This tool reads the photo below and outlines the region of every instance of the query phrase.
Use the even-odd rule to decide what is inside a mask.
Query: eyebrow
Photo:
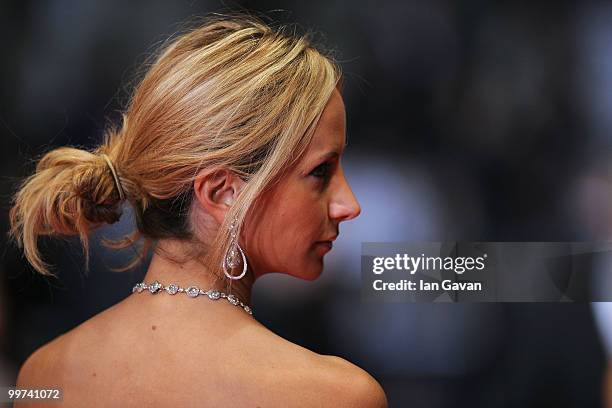
[[[332,158],[337,158],[341,155],[335,149],[334,151],[330,151],[318,157],[316,161],[321,162],[328,160]],[[348,134],[345,134],[345,137],[344,146],[342,146],[343,149],[347,147],[348,145]]]
[[[323,161],[328,160],[332,158],[336,158],[339,157],[339,153],[336,151],[331,151],[319,157],[317,161]]]

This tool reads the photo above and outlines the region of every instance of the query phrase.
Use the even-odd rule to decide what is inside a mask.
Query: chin
[[[322,260],[318,260],[320,261],[310,262],[306,264],[296,265],[293,267],[285,269],[284,273],[288,275],[302,280],[309,281],[313,281],[320,277],[322,273],[323,269],[323,264]]]
[[[323,260],[321,259],[316,262],[316,264],[310,265],[304,268],[298,276],[303,279],[307,281],[313,281],[320,277],[322,273],[323,269]]]

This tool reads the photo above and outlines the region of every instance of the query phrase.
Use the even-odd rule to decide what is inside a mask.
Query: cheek
[[[308,251],[313,242],[320,238],[321,232],[321,226],[324,225],[326,215],[320,203],[312,199],[311,195],[295,192],[276,201],[277,205],[269,207],[269,211],[266,217],[268,227],[267,230],[267,239],[274,243],[274,247],[281,253],[286,256],[292,256],[301,255]]]
[[[321,257],[315,252],[314,242],[321,239],[326,232],[325,227],[327,223],[327,212],[323,200],[317,197],[311,192],[295,188],[278,192],[263,203],[258,211],[250,217],[254,221],[251,228],[253,232],[249,240],[249,249],[251,256],[258,258],[253,260],[261,267],[261,273],[270,272],[277,272],[288,273],[292,275],[305,275],[317,274],[316,269],[320,270]]]

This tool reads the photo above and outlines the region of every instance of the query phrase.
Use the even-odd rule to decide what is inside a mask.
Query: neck
[[[200,262],[196,260],[189,260],[185,262],[177,263],[166,257],[155,252],[152,257],[149,267],[143,281],[149,284],[156,280],[165,285],[173,283],[181,287],[186,288],[190,286],[197,286],[204,290],[215,289],[222,291],[228,294],[233,294],[246,304],[251,306],[251,293],[254,280],[252,272],[248,270],[245,276],[238,280],[231,280],[224,275],[221,267],[214,273],[208,269]],[[158,246],[162,247],[163,251],[172,255],[176,254],[179,249],[180,244],[159,241]]]

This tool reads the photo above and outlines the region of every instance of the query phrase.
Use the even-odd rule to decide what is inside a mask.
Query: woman
[[[345,145],[345,110],[339,89],[339,68],[309,43],[307,38],[272,28],[251,17],[215,17],[164,46],[132,96],[120,128],[109,130],[101,146],[90,152],[66,146],[47,153],[16,194],[11,212],[11,233],[31,264],[42,274],[51,274],[35,244],[40,235],[79,235],[87,255],[89,231],[101,225],[118,221],[125,200],[133,207],[138,231],[113,245],[120,248],[143,240],[141,259],[150,247],[155,249],[143,283],[135,286],[132,295],[37,350],[20,369],[18,387],[62,387],[65,406],[288,406],[386,407],[386,397],[380,385],[365,371],[338,357],[320,355],[284,340],[253,319],[249,296],[254,282],[265,273],[280,272],[311,281],[322,272],[323,258],[338,236],[340,223],[358,216],[360,208],[344,176],[340,161]]]

